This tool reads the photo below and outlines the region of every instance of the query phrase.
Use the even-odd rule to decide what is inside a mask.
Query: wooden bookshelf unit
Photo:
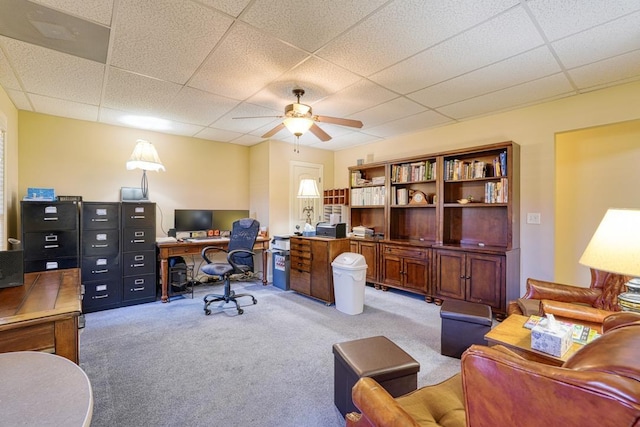
[[[374,237],[365,239],[352,237],[351,250],[366,255],[368,265],[374,262],[378,268],[369,268],[366,280],[383,289],[392,287],[424,295],[426,301],[440,303],[446,299],[458,299],[490,305],[499,318],[505,315],[507,302],[519,296],[520,265],[519,240],[519,175],[520,147],[511,141],[463,149],[349,167],[351,226],[363,226],[374,230]]]

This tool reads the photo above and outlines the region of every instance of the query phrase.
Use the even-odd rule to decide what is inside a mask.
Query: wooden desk
[[[526,359],[557,366],[562,365],[566,360],[583,346],[583,345],[574,342],[567,352],[562,357],[556,357],[552,355],[535,350],[531,348],[531,331],[523,326],[529,317],[515,314],[509,316],[484,336],[490,346],[498,344],[503,345],[518,354],[526,358]]]
[[[0,354],[0,400],[1,424],[19,426],[90,426],[93,408],[93,400],[91,384],[85,372],[77,365],[62,357],[41,352],[23,351]]]
[[[44,272],[35,272],[24,274],[24,286],[0,289],[0,353],[29,350],[52,352],[79,364],[78,322],[81,311],[80,269],[64,269]]]
[[[229,239],[221,238],[214,241],[178,242],[161,242],[157,243],[158,251],[158,258],[161,264],[161,284],[162,294],[161,298],[162,302],[168,302],[168,259],[175,256],[194,255],[200,255],[204,247],[209,246],[217,246],[226,249],[228,246]],[[262,251],[263,273],[263,277],[262,281],[263,285],[267,285],[267,260],[270,239],[265,237],[257,237],[253,250],[257,250]]]

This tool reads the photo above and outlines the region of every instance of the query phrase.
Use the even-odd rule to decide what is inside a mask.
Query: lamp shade
[[[319,198],[320,196],[316,182],[314,179],[301,179],[297,198]]]
[[[287,128],[290,132],[299,137],[310,129],[314,122],[312,119],[303,117],[290,117],[283,120],[283,123]]]
[[[640,277],[640,210],[630,209],[609,209],[606,213],[591,240],[587,246],[579,261],[583,265],[608,272],[636,277]]]
[[[137,169],[158,171],[166,169],[163,165],[153,144],[145,140],[138,139],[130,158],[127,162],[126,166],[127,170],[132,170]]]

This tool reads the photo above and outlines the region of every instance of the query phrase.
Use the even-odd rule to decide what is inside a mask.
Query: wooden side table
[[[30,350],[52,352],[79,364],[79,339],[78,326],[81,309],[80,271],[78,268],[28,273],[24,275],[24,286],[0,289],[0,353]]]
[[[93,408],[93,398],[91,384],[85,372],[77,365],[62,357],[42,352],[25,351],[0,354],[0,412],[2,416],[0,424],[4,425],[47,426],[90,426]]]

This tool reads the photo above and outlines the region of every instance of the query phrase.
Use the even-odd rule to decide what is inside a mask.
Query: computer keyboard
[[[206,237],[202,238],[191,238],[187,239],[188,242],[201,243],[212,243],[229,240],[228,239],[224,239],[220,237]]]

